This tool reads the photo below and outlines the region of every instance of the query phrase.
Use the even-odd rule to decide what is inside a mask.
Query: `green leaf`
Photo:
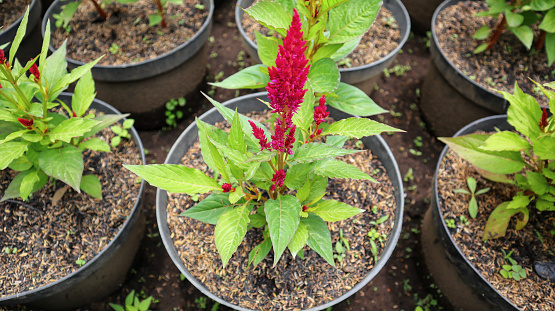
[[[272,247],[272,245],[271,240],[267,238],[260,244],[254,247],[250,253],[249,254],[249,265],[252,264],[255,266],[259,264],[266,257],[270,251]]]
[[[278,43],[276,39],[271,37],[264,37],[257,30],[255,34],[256,38],[257,49],[258,55],[263,64],[269,67],[275,66],[275,61],[278,54]]]
[[[358,38],[354,40],[353,40],[343,43],[340,49],[330,57],[334,61],[338,62],[346,57],[353,52],[355,48],[359,45],[362,38],[362,36]]]
[[[241,126],[240,118],[238,112],[236,111],[232,122],[231,123],[231,127],[230,132],[228,138],[227,145],[231,148],[245,154],[247,150],[247,146],[245,142],[245,135]]]
[[[69,143],[72,138],[82,136],[89,131],[99,122],[91,119],[75,118],[71,118],[61,122],[59,125],[52,130],[47,133],[52,143],[58,140]]]
[[[19,26],[10,48],[9,59],[9,63],[13,65],[14,61],[15,55],[26,33],[27,23],[28,23],[29,9],[27,9]]]
[[[150,14],[149,17],[149,25],[150,27],[155,26],[161,23],[163,19],[163,17],[159,14]]]
[[[252,214],[249,216],[250,220],[250,225],[255,228],[260,228],[266,225],[267,223],[264,215],[263,215],[258,212],[259,213]]]
[[[217,174],[219,173],[219,169],[216,165],[213,159],[211,148],[209,146],[212,144],[208,138],[208,134],[207,131],[211,131],[212,127],[197,118],[194,120],[197,122],[198,134],[201,149],[201,153],[204,161],[208,166],[210,168]]]
[[[241,198],[243,198],[245,194],[244,193],[241,187],[237,187],[235,191],[229,193],[229,199],[230,203],[234,204],[238,202]]]
[[[264,150],[260,152],[247,159],[245,162],[265,162],[269,161],[275,157],[277,153],[276,151],[272,151]]]
[[[545,44],[545,48],[548,59],[548,66],[552,66],[555,60],[555,33],[547,33],[546,35]]]
[[[477,182],[476,181],[473,177],[468,177],[467,180],[467,184],[471,193],[474,194],[476,189]]]
[[[333,123],[324,131],[322,135],[338,135],[357,138],[361,138],[365,136],[369,136],[381,134],[383,132],[400,132],[401,130],[392,127],[366,118],[348,118]]]
[[[338,97],[330,97],[326,98],[327,104],[333,107],[349,114],[361,116],[370,116],[380,114],[387,111],[377,105],[366,93],[354,86],[341,82],[335,92]]]
[[[555,8],[551,8],[545,15],[542,21],[539,26],[539,30],[540,28],[548,33],[555,33]]]
[[[536,204],[536,208],[540,211],[554,211],[555,209],[555,205],[553,201],[555,201],[555,197],[552,196],[548,194],[546,194],[537,199]]]
[[[233,207],[229,201],[227,193],[222,193],[216,192],[211,194],[207,197],[182,213],[178,216],[184,216],[198,220],[209,224],[216,225],[221,215],[233,209]]]
[[[554,2],[551,0],[532,0],[532,1],[530,4],[531,9],[535,11],[545,11],[555,7],[555,2]]]
[[[508,116],[507,120],[509,124],[513,126],[517,131],[530,138],[536,138],[541,133],[538,122],[542,114],[542,110],[534,98],[521,90],[515,82],[513,94],[505,92],[500,92],[510,104],[507,111]]]
[[[79,149],[83,150],[88,149],[96,151],[109,152],[110,152],[110,146],[104,141],[98,138],[92,138],[83,142],[79,145]]]
[[[314,170],[314,163],[301,163],[296,165],[291,166],[288,170],[285,178],[284,183],[289,189],[296,190],[301,188],[305,184],[307,175]]]
[[[309,213],[315,214],[321,217],[325,221],[334,222],[343,220],[354,216],[364,211],[364,210],[350,206],[350,205],[345,203],[333,200],[321,200],[315,208],[309,209]]]
[[[520,151],[525,149],[529,149],[532,147],[525,138],[514,132],[504,131],[495,133],[488,138],[483,145],[478,148],[490,151]]]
[[[344,44],[326,44],[318,49],[312,58],[312,61],[315,62],[321,59],[326,58],[331,58],[331,56],[335,54]]]
[[[68,74],[63,76],[59,81],[55,83],[54,87],[52,87],[52,92],[54,93],[67,88],[68,85],[76,81],[84,75],[90,72],[91,68],[95,66],[102,57],[99,57],[93,61],[85,64],[74,69]]]
[[[340,80],[340,75],[339,70],[336,63],[332,60],[328,58],[324,58],[317,61],[311,66],[308,75],[308,81],[314,93],[322,93],[327,92],[331,93],[335,91],[339,84]]]
[[[214,144],[215,141],[211,139],[210,135],[208,135],[208,132],[205,126],[204,133],[208,139],[205,142],[210,150],[210,154],[212,157],[212,162],[215,166],[217,170],[227,182],[231,182],[228,174],[227,173],[227,169],[226,164],[223,157],[218,149]],[[204,123],[197,120],[199,127],[203,126],[204,128]]]
[[[219,87],[227,89],[256,89],[265,87],[270,81],[268,74],[261,69],[268,67],[262,64],[257,64],[246,68],[232,75],[220,82],[210,83],[209,84]]]
[[[153,297],[151,296],[149,296],[149,297],[140,302],[138,306],[139,311],[147,311],[151,303]]]
[[[452,138],[440,137],[439,140],[445,143],[457,153],[461,157],[480,169],[497,174],[510,174],[518,172],[524,167],[525,163],[520,154],[520,152],[508,151],[493,152],[480,149],[479,147],[483,145],[486,140],[490,135],[486,134],[472,134]]]
[[[548,182],[546,178],[542,173],[538,173],[529,171],[526,172],[526,177],[533,192],[538,195],[542,195],[548,192],[550,187]]]
[[[476,218],[478,210],[478,207],[477,202],[474,196],[472,196],[469,202],[468,206],[468,210],[470,215],[472,219]]]
[[[130,114],[124,114],[120,115],[116,114],[106,114],[104,115],[95,117],[91,120],[99,121],[98,122],[90,131],[83,135],[83,137],[90,137],[94,135],[103,129],[111,125],[128,116]]]
[[[336,147],[321,143],[312,142],[300,146],[296,151],[294,155],[292,160],[293,160],[299,163],[315,162],[313,161],[329,158],[333,158],[339,156],[361,152],[361,150],[357,150],[345,149]]]
[[[87,71],[79,80],[76,85],[74,93],[72,99],[72,109],[75,113],[78,118],[84,115],[90,106],[96,96],[94,83],[91,72]]]
[[[102,199],[102,187],[100,182],[97,176],[93,175],[85,175],[81,177],[80,189],[87,194],[97,199]]]
[[[216,247],[220,255],[224,268],[233,254],[241,243],[246,233],[249,220],[249,210],[246,203],[244,205],[226,212],[219,217],[214,234]]]
[[[531,196],[517,195],[518,196],[514,196],[511,201],[510,200],[506,208],[509,209],[513,209],[526,208],[532,199]]]
[[[298,109],[297,113],[293,114],[292,121],[297,127],[299,129],[304,132],[307,132],[314,119],[314,103],[315,101],[314,92],[310,86],[306,84],[307,91],[304,96],[303,101]]]
[[[361,170],[354,166],[345,162],[337,160],[328,161],[316,166],[315,173],[321,176],[332,178],[347,178],[367,180],[374,182],[378,182],[377,181]]]
[[[110,307],[111,307],[116,311],[126,311],[122,306],[114,304],[115,303],[109,303]]]
[[[30,142],[7,142],[0,144],[0,170],[4,170],[14,160],[20,158],[27,150]]]
[[[491,30],[488,26],[484,25],[474,33],[473,38],[473,39],[480,40],[484,40],[488,38],[491,32]]]
[[[474,54],[478,54],[485,51],[489,45],[488,43],[482,43],[484,44],[480,44],[473,52]]]
[[[266,214],[266,220],[268,224],[269,231],[274,251],[274,266],[276,265],[286,247],[287,247],[294,235],[299,224],[300,218],[299,214],[301,210],[301,205],[297,198],[291,195],[279,195],[276,200],[269,199],[271,200],[266,201],[264,209]]]
[[[497,207],[495,209],[490,215],[486,224],[482,238],[484,241],[489,239],[493,239],[505,236],[506,230],[508,226],[510,220],[515,214],[522,213],[523,217],[522,221],[519,217],[516,218],[517,224],[517,229],[525,226],[528,221],[529,216],[529,212],[527,208],[523,207],[516,209],[507,209],[508,202],[504,202]]]
[[[283,6],[276,2],[270,1],[258,1],[248,8],[244,10],[249,16],[258,21],[265,26],[269,27],[270,29],[283,30],[288,29],[291,23],[292,19],[292,13],[286,10]],[[283,31],[280,33],[284,34]]]
[[[38,172],[34,169],[30,171],[29,172],[29,173],[24,176],[21,182],[20,189],[20,194],[21,198],[25,201],[33,191],[34,185],[40,181],[38,174]]]
[[[514,28],[509,27],[508,29],[520,40],[527,49],[530,49],[532,45],[534,35],[532,30],[529,26],[523,25],[518,27]]]
[[[48,175],[64,182],[78,192],[79,192],[84,166],[82,154],[78,148],[71,146],[67,146],[57,149],[48,149],[40,152],[38,157],[39,167]]]
[[[381,5],[381,1],[355,0],[340,4],[329,12],[329,21],[328,26],[330,31],[328,44],[338,43],[342,43],[354,40],[363,35],[370,28],[376,17]]]
[[[31,168],[33,165],[28,159],[25,155],[22,156],[14,160],[10,163],[9,168],[15,171],[25,171]]]
[[[295,233],[288,246],[289,249],[293,257],[294,258],[295,258],[298,252],[302,250],[302,249],[306,244],[308,240],[308,230],[305,224],[301,222],[300,222],[298,227]]]
[[[520,14],[513,12],[509,9],[508,8],[505,12],[506,22],[507,20],[508,27],[519,27],[522,23],[524,20],[524,16],[521,14]]]
[[[328,184],[328,179],[329,178],[316,175],[311,181],[310,190],[309,194],[305,201],[312,202],[312,201],[325,195],[326,193],[327,188]]]
[[[159,164],[157,165],[149,165],[145,166],[139,165],[124,165],[124,167],[130,170],[154,186],[165,190],[172,193],[185,193],[191,195],[199,193],[204,193],[214,191],[220,191],[221,187],[215,180],[209,177],[199,170],[185,167],[181,165],[165,164]]]
[[[328,228],[326,223],[318,216],[313,214],[309,214],[308,217],[301,219],[301,223],[305,223],[309,235],[307,244],[310,247],[326,260],[329,264],[335,267],[335,263],[333,259],[333,252],[331,239],[331,235]]]

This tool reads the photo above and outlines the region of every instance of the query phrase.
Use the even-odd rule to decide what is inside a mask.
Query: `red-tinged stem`
[[[541,30],[539,34],[538,38],[535,45],[536,49],[536,50],[540,51],[543,47],[545,42],[546,36],[546,32],[545,30]]]
[[[91,0],[93,3],[100,16],[105,20],[109,17],[108,16],[104,10],[101,7],[97,1],[98,0]]]
[[[495,44],[498,40],[500,36],[503,32],[506,24],[506,18],[504,14],[502,18],[502,19],[497,26],[488,43],[488,45],[487,50],[491,50],[491,49]]]
[[[167,24],[166,21],[163,7],[161,3],[161,0],[155,0],[155,1],[159,15],[160,14],[162,18],[161,24],[163,28],[167,28]]]

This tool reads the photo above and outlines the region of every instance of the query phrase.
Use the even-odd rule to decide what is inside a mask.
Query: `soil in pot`
[[[528,51],[524,45],[510,31],[505,31],[491,50],[476,54],[472,52],[483,42],[472,38],[475,32],[484,25],[494,28],[498,21],[495,17],[474,17],[476,13],[488,9],[485,1],[462,1],[444,9],[438,16],[435,29],[440,48],[452,64],[474,81],[493,92],[500,90],[512,93],[513,87],[516,81],[525,93],[539,97],[547,105],[547,100],[541,91],[534,91],[535,84],[529,78],[540,83],[545,83],[555,80],[555,72],[552,66],[548,67],[545,49]],[[534,30],[537,38],[537,29]]]
[[[102,186],[103,200],[98,200],[69,188],[61,198],[59,197],[66,185],[61,182],[51,182],[35,193],[27,203],[17,199],[0,202],[2,213],[0,217],[0,268],[3,272],[0,276],[0,297],[12,295],[37,288],[55,281],[75,271],[101,251],[117,234],[129,215],[139,195],[140,183],[137,183],[136,176],[123,168],[122,164],[142,164],[141,157],[133,140],[123,139],[121,143],[109,153],[86,150],[83,155],[86,175],[92,173],[98,176]],[[16,172],[6,169],[0,173],[0,188],[3,194]],[[114,135],[110,129],[105,129],[96,136],[108,143]]]
[[[333,267],[315,252],[306,246],[304,250],[304,260],[298,257],[294,259],[287,251],[273,269],[273,256],[269,255],[256,267],[247,267],[249,251],[262,242],[262,231],[250,230],[224,270],[214,242],[214,226],[203,223],[190,218],[178,216],[185,210],[195,205],[200,198],[195,198],[182,194],[169,194],[167,210],[169,227],[173,241],[183,262],[192,275],[200,281],[216,296],[241,307],[253,310],[296,310],[312,308],[331,301],[351,289],[365,277],[375,264],[386,244],[394,224],[396,204],[394,194],[394,189],[384,169],[377,159],[373,158],[370,150],[344,157],[343,160],[355,165],[376,179],[379,183],[346,179],[336,179],[330,180],[325,198],[337,200],[365,210],[365,212],[341,222],[327,224],[331,233],[337,267]],[[198,142],[182,157],[182,164],[206,171],[210,171],[203,161]],[[265,120],[270,116],[268,112],[249,116],[254,119]],[[373,254],[369,235],[372,229],[377,249]],[[338,251],[336,244],[346,248],[345,239],[349,245],[350,250]],[[353,140],[348,143],[350,148],[358,148]],[[341,230],[345,240],[339,239]],[[225,127],[222,123],[217,127]]]
[[[33,0],[22,0],[20,1],[6,1],[0,5],[0,25],[5,29],[22,16],[25,12],[28,6]]]
[[[450,228],[451,235],[456,244],[466,257],[489,283],[522,310],[553,310],[555,298],[555,282],[540,278],[533,270],[534,263],[553,260],[552,251],[555,247],[554,223],[555,217],[555,212],[539,212],[534,206],[530,207],[530,220],[523,230],[514,230],[515,220],[511,220],[505,237],[482,242],[483,229],[490,214],[497,205],[510,199],[516,192],[516,187],[504,184],[492,182],[481,177],[467,161],[463,160],[450,150],[442,161],[438,173],[438,192],[442,213],[445,220],[454,223]],[[455,189],[467,189],[466,180],[470,176],[477,180],[477,190],[490,187],[489,191],[484,194],[476,196],[478,203],[478,216],[474,219],[470,218],[467,207],[470,195],[455,193]],[[516,261],[527,272],[527,277],[518,281],[508,278],[504,278],[500,273],[504,265],[511,265],[505,257],[503,251]]]
[[[397,23],[391,12],[386,7],[382,6],[374,22],[368,31],[363,36],[358,46],[345,58],[338,62],[339,68],[350,68],[369,64],[386,56],[398,47],[401,40],[401,32]],[[247,14],[243,14],[242,25],[248,37],[254,42],[256,42],[255,34],[256,30],[265,36],[278,34],[270,31],[252,18]]]
[[[176,5],[169,2],[165,10],[168,25],[165,29],[161,25],[149,26],[149,16],[157,11],[153,0],[139,0],[138,2],[127,4],[113,2],[104,6],[109,18],[105,21],[100,18],[92,2],[86,1],[80,6],[69,24],[72,30],[68,33],[60,28],[52,34],[52,45],[57,49],[67,38],[67,57],[84,62],[90,62],[103,55],[105,57],[97,64],[109,66],[135,63],[151,59],[170,51],[191,38],[201,27],[209,14],[202,1],[192,0],[184,0],[182,5]]]

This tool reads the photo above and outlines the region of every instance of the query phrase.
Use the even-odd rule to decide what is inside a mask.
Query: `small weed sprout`
[[[125,300],[125,306],[118,305],[111,303],[109,303],[113,310],[118,311],[148,311],[151,303],[155,302],[153,299],[152,295],[141,301],[139,294],[135,294],[133,289],[128,295]],[[144,297],[144,293],[143,294]]]
[[[505,278],[511,278],[515,280],[515,281],[519,281],[522,279],[526,278],[527,276],[526,270],[516,263],[516,261],[510,257],[513,252],[513,250],[511,250],[507,255],[504,249],[502,249],[502,251],[504,255],[504,259],[505,259],[511,264],[509,265],[503,265],[501,271],[500,269],[500,274]]]
[[[455,221],[454,219],[447,219],[445,220],[447,227],[454,229],[456,228]]]
[[[134,123],[134,119],[127,119],[123,122],[122,126],[116,125],[110,127],[112,131],[112,132],[117,135],[113,138],[112,137],[111,143],[112,147],[114,147],[118,146],[121,142],[122,138],[127,138],[127,139],[131,138],[131,136],[128,130],[132,127]]]
[[[476,200],[475,196],[483,194],[489,191],[491,187],[487,187],[476,191],[476,184],[477,186],[476,180],[472,177],[468,177],[467,179],[467,183],[469,191],[465,189],[459,189],[453,190],[457,193],[459,193],[471,195],[471,198],[468,204],[468,210],[470,215],[473,219],[477,216],[478,208],[477,200]]]
[[[187,104],[185,98],[182,97],[177,99],[172,99],[166,103],[166,109],[165,113],[166,119],[166,124],[169,126],[165,129],[169,129],[176,128],[178,120],[182,119],[183,117],[183,112],[179,110],[176,109],[179,107],[183,107]]]

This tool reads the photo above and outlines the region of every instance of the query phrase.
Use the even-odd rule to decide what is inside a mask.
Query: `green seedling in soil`
[[[112,43],[112,44],[109,49],[109,52],[114,55],[120,53],[120,48],[116,43]]]
[[[4,247],[3,250],[4,253],[9,254],[16,254],[18,249],[16,248],[18,247],[9,248],[11,247]]]
[[[86,261],[85,260],[80,258],[81,259],[78,259],[74,262],[81,267],[81,266],[85,265]]]
[[[464,189],[458,189],[454,190],[454,192],[459,193],[470,195],[471,195],[471,198],[468,204],[468,210],[470,215],[473,219],[476,218],[478,210],[478,206],[477,201],[475,197],[478,195],[484,194],[490,190],[490,186],[476,191],[476,187],[477,183],[475,179],[472,177],[468,177],[467,180],[468,190]]]
[[[391,74],[395,74],[396,77],[400,77],[404,76],[406,72],[412,70],[411,66],[409,65],[404,65],[398,64],[393,67],[388,69],[384,69],[384,74],[386,77],[390,77]]]
[[[421,299],[418,298],[418,294],[415,293],[414,296],[415,303],[417,306],[415,307],[415,311],[423,311],[442,310],[443,308],[439,306],[437,300],[433,298],[432,294],[428,294],[425,298]]]
[[[171,129],[176,128],[178,120],[182,119],[183,117],[183,112],[179,110],[176,109],[179,107],[183,107],[187,104],[185,98],[182,97],[177,99],[172,99],[166,103],[166,109],[165,113],[166,119],[166,123],[168,127],[163,129]]]
[[[116,136],[112,138],[111,143],[112,147],[116,147],[117,146],[121,143],[123,137],[128,139],[132,137],[131,136],[128,130],[132,127],[134,123],[134,119],[127,119],[123,122],[122,126],[116,125],[109,127]]]
[[[445,220],[447,227],[454,229],[456,228],[455,221],[454,219],[447,219]]]
[[[411,168],[409,168],[407,172],[403,178],[404,183],[405,182],[412,181],[414,180],[413,172],[413,169]]]
[[[335,252],[337,253],[332,256],[337,259],[341,263],[343,259],[346,255],[346,251],[350,251],[350,246],[346,238],[344,238],[342,229],[340,229],[340,236],[339,241],[336,242],[335,247]]]
[[[480,12],[475,15],[480,17],[487,16],[491,16],[500,20],[492,30],[486,25],[477,30],[473,37],[475,40],[487,40],[487,42],[479,45],[473,53],[480,53],[486,50],[490,50],[497,42],[502,33],[507,30],[515,35],[528,50],[530,50],[535,38],[535,49],[539,51],[545,46],[545,50],[548,58],[548,67],[552,64],[555,59],[555,1],[534,1],[512,0],[509,2],[498,0],[486,0],[489,7],[487,10]],[[536,38],[533,30],[536,26],[539,32]]]
[[[374,240],[371,239],[370,241],[371,245],[371,251],[373,255],[374,261],[374,265],[377,264],[378,260],[378,251],[377,246]]]
[[[469,224],[467,223],[469,223],[467,218],[463,215],[460,215],[459,219],[464,226],[465,224],[465,226]]]
[[[206,309],[207,305],[207,297],[203,296],[201,297],[195,298],[194,302],[197,306],[197,307],[202,309]]]
[[[503,248],[501,250],[504,256],[504,259],[508,261],[511,265],[503,265],[501,271],[500,269],[500,274],[505,278],[511,278],[515,280],[515,281],[519,281],[522,279],[526,278],[527,276],[526,270],[524,269],[519,265],[518,265],[516,261],[510,257],[513,252],[513,250],[511,250],[508,255]]]
[[[423,140],[421,136],[417,136],[413,141],[414,145],[418,148],[422,147],[423,143]]]
[[[374,241],[377,240],[380,242],[386,241],[385,240],[387,236],[384,234],[380,234],[376,229],[372,228],[368,233],[369,238]]]
[[[132,290],[125,299],[124,306],[119,305],[111,303],[109,303],[113,310],[118,311],[148,311],[154,298],[150,296],[143,300],[139,299],[141,298],[138,294],[136,295],[134,290]],[[144,297],[144,292],[143,295]]]
[[[386,216],[383,216],[376,221],[369,221],[369,224],[373,225],[375,225],[373,226],[378,225],[385,222],[389,217],[389,215],[384,215]]]
[[[411,148],[409,149],[409,153],[415,156],[422,156],[422,152]]]

